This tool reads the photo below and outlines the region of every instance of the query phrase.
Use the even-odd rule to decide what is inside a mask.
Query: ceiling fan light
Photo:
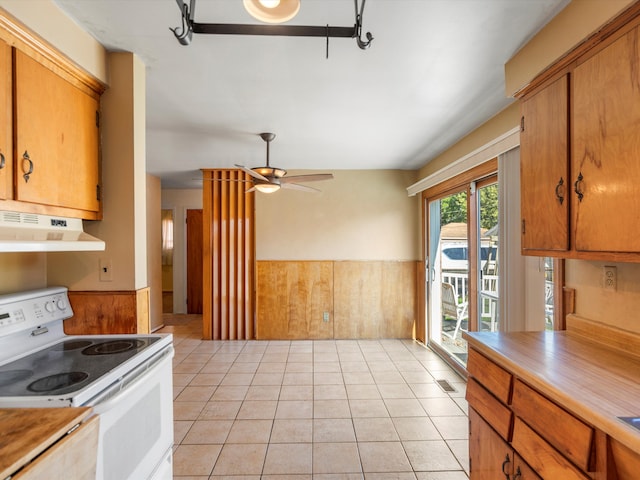
[[[300,6],[300,0],[243,0],[244,7],[250,15],[259,20],[266,23],[283,23],[293,18],[298,13]]]
[[[262,193],[273,193],[279,190],[281,185],[269,183],[264,183],[266,184],[259,184],[255,185],[256,190],[257,190]]]

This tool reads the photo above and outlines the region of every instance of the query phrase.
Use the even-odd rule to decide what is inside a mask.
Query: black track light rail
[[[354,0],[355,10],[355,24],[351,27],[313,26],[284,25],[242,24],[200,23],[194,21],[194,13],[196,0],[191,0],[189,5],[182,0],[176,0],[182,15],[182,27],[170,28],[181,45],[190,45],[193,33],[202,34],[235,35],[276,36],[309,37],[321,37],[326,38],[328,43],[329,38],[355,38],[360,49],[368,49],[373,39],[371,33],[366,33],[366,40],[362,40],[362,18],[366,0],[362,0],[361,8],[358,8],[358,0]]]

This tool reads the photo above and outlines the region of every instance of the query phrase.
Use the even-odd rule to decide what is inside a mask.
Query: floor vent
[[[456,392],[456,390],[448,381],[443,379],[436,380],[436,382],[440,387],[441,387],[444,392],[449,393]]]

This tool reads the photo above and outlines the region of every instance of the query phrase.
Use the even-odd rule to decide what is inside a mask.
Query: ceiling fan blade
[[[254,191],[256,191],[256,186],[254,186],[250,188],[245,191],[245,193],[250,193]]]
[[[280,179],[281,184],[284,184],[294,182],[305,182],[316,181],[329,180],[334,178],[332,174],[311,174],[307,175],[285,176]]]
[[[285,189],[289,189],[302,191],[311,192],[320,192],[322,191],[315,188],[304,185],[300,185],[295,183],[282,183],[281,181],[281,188]]]
[[[248,174],[253,177],[266,182],[270,181],[265,177],[246,167],[241,165],[235,164],[235,166],[241,169]]]

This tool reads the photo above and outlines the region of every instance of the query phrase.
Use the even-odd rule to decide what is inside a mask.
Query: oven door
[[[121,382],[88,403],[100,417],[100,426],[96,480],[122,480],[163,479],[172,480],[173,415],[172,368],[173,349],[171,348],[160,353],[143,365],[139,367]]]

